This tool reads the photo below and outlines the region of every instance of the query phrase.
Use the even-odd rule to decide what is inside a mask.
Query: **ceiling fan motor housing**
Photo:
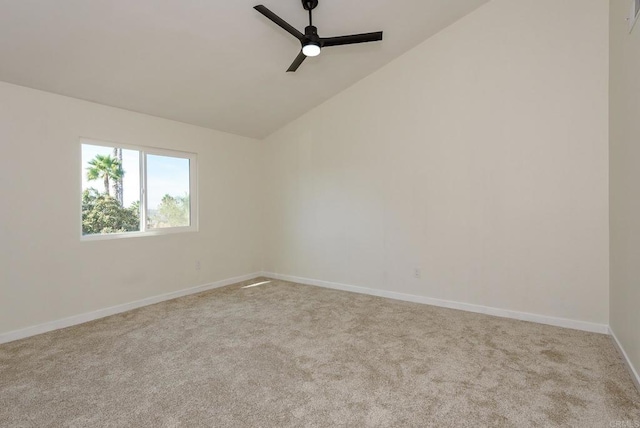
[[[316,8],[318,4],[318,0],[302,0],[303,8],[306,10],[312,10]]]
[[[303,40],[301,40],[302,46],[306,45],[310,43],[315,44],[319,46],[321,46],[320,39],[317,32],[317,27],[313,26],[310,25],[305,28],[305,34]]]

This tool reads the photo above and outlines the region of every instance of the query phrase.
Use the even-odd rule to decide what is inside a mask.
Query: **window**
[[[630,15],[628,19],[629,23],[629,31],[631,32],[633,29],[636,22],[640,16],[640,0],[631,0],[631,10]]]
[[[197,230],[196,154],[143,147],[113,145],[83,139],[81,143],[82,159],[82,188],[81,203],[83,239],[98,239],[135,236]]]

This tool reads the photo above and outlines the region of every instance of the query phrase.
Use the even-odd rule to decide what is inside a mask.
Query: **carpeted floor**
[[[561,426],[584,427],[639,426],[640,422],[640,396],[608,336],[266,279],[259,279],[139,309],[104,319],[0,346],[0,426],[5,427],[162,427],[169,426],[244,427],[335,426],[534,427]],[[259,281],[271,282],[243,288]]]

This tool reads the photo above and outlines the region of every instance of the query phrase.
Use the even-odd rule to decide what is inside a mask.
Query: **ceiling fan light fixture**
[[[302,51],[305,56],[310,57],[314,57],[319,55],[321,51],[321,49],[319,45],[311,42],[303,46]]]

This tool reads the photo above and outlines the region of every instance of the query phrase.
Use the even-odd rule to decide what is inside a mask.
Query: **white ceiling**
[[[300,50],[299,42],[252,8],[256,3],[264,5],[303,32],[308,18],[299,0],[0,0],[0,80],[16,84],[251,137],[262,138],[336,94],[488,1],[484,0],[321,0],[314,12],[314,23],[323,37],[384,30],[383,42],[326,48],[319,57],[307,59],[296,73],[285,72]]]

